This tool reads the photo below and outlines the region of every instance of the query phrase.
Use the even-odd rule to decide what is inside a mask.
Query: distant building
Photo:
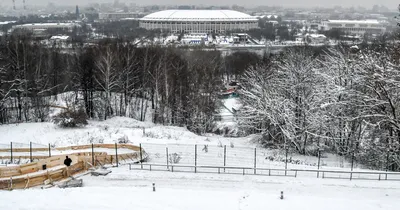
[[[268,20],[264,23],[268,24],[272,24],[270,25],[274,26],[279,24],[279,22],[274,20],[269,21],[271,20]]]
[[[362,35],[366,33],[371,34],[383,34],[386,30],[386,26],[384,23],[377,20],[329,20],[327,21],[323,21],[321,25],[320,26],[320,30],[324,31],[328,31],[332,29],[338,29],[345,32],[345,33],[358,35]]]
[[[310,44],[322,44],[326,42],[327,41],[327,37],[325,35],[321,34],[306,34],[305,37],[306,40],[305,41]]]
[[[182,39],[181,38],[181,43],[186,44],[201,44],[206,42],[207,40],[208,42],[208,35],[205,33],[191,33],[193,34],[188,34],[184,35]]]
[[[135,19],[140,17],[140,13],[99,13],[99,19],[102,20],[114,20],[131,19]]]
[[[34,36],[47,36],[46,31],[49,30],[53,30],[51,31],[55,33],[58,32],[62,32],[66,31],[68,32],[72,32],[75,27],[80,27],[80,25],[76,23],[34,23],[30,24],[15,25],[12,27],[12,31],[19,29],[26,30],[32,32]]]
[[[174,33],[179,33],[183,32],[188,33],[219,33],[228,31],[239,30],[245,31],[254,28],[258,28],[258,20],[257,18],[244,13],[231,10],[164,10],[166,11],[155,12],[140,19],[140,27],[150,30],[157,29],[165,30]]]
[[[80,20],[80,13],[78,5],[76,5],[76,20]]]

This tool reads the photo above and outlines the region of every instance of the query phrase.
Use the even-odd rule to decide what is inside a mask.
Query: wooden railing
[[[49,157],[45,156],[37,162],[34,162],[17,166],[0,167],[0,189],[21,189],[41,185],[47,180],[51,181],[51,182],[60,180],[68,177],[76,173],[79,173],[84,171],[91,167],[95,167],[99,165],[116,164],[118,167],[119,161],[126,160],[133,162],[141,162],[140,159],[146,157],[144,150],[137,146],[126,144],[94,144],[92,145],[73,146],[67,147],[57,148],[57,150],[67,151],[82,150],[91,148],[93,152],[77,152]],[[64,161],[67,154],[72,160],[73,165],[69,167],[64,166]],[[110,154],[103,152],[94,152],[94,148],[103,148],[112,149]],[[124,148],[132,150],[132,152],[123,154],[118,154],[118,148]],[[20,152],[33,151],[29,148],[18,148]],[[33,157],[28,155],[27,159]],[[25,157],[19,156],[21,158]]]

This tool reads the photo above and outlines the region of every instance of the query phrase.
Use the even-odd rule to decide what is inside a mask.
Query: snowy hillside
[[[221,134],[234,136],[237,134],[238,130],[238,125],[237,120],[235,115],[236,111],[240,109],[241,105],[241,104],[238,98],[230,98],[226,99],[222,99],[219,111],[220,121],[217,121],[215,126],[215,130],[219,130]]]
[[[13,142],[26,143],[33,142],[46,145],[49,143],[58,146],[63,146],[84,144],[97,143],[114,143],[123,138],[128,139],[132,144],[146,143],[173,144],[177,143],[186,144],[196,144],[204,143],[208,138],[204,136],[199,136],[189,131],[185,128],[180,127],[156,125],[150,122],[142,122],[134,119],[122,117],[115,117],[105,121],[90,121],[88,126],[81,128],[70,128],[62,129],[52,123],[28,123],[4,125],[0,126],[0,133],[2,134],[0,138],[0,144],[7,144],[12,141]],[[233,139],[226,138],[220,138],[216,136],[213,141],[207,143],[217,145],[221,141],[225,144],[229,144]],[[247,145],[246,141],[241,141],[241,139],[234,139],[237,145]]]
[[[9,148],[12,141],[15,148],[20,147],[29,147],[29,143],[33,142],[35,147],[42,147],[47,148],[48,144],[54,147],[89,144],[94,143],[103,143],[128,142],[137,145],[142,144],[143,148],[150,154],[151,162],[156,163],[164,164],[166,159],[165,151],[167,146],[170,150],[170,153],[176,152],[182,156],[181,164],[193,164],[194,156],[194,144],[198,145],[198,163],[205,165],[221,165],[223,160],[223,147],[226,146],[227,166],[241,166],[252,167],[254,163],[254,148],[257,148],[256,158],[258,167],[267,168],[279,168],[283,169],[285,166],[285,151],[276,150],[261,148],[256,140],[258,136],[254,135],[240,138],[229,138],[211,134],[200,136],[189,131],[185,128],[180,127],[156,125],[150,122],[142,122],[130,118],[120,117],[116,117],[103,121],[90,121],[88,126],[81,128],[61,128],[51,123],[28,123],[4,125],[0,126],[0,148]],[[314,156],[306,156],[300,155],[291,151],[288,155],[288,169],[292,168],[317,169],[318,158]],[[326,169],[339,169],[352,166],[350,162],[344,158],[339,156],[327,153],[321,158],[320,167]],[[355,163],[355,168],[364,168],[356,163]],[[44,155],[40,153],[35,155]]]

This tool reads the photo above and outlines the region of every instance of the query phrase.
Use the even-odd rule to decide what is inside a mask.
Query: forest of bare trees
[[[115,116],[122,116],[131,117],[141,121],[148,120],[167,125],[187,126],[191,130],[198,133],[203,133],[212,129],[214,115],[218,107],[218,92],[222,90],[224,81],[228,78],[235,78],[250,66],[265,62],[263,58],[252,53],[240,52],[224,57],[219,50],[183,49],[151,45],[139,48],[133,44],[121,41],[106,41],[89,46],[77,45],[72,49],[62,49],[55,47],[44,46],[26,36],[20,34],[10,37],[0,48],[0,123],[34,122],[50,120],[51,108],[55,106],[55,101],[64,104],[63,108],[74,109],[83,109],[90,118],[103,120]],[[236,60],[241,57],[253,59],[242,59]]]

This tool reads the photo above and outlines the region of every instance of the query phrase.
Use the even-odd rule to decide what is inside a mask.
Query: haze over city
[[[383,5],[391,9],[396,9],[399,2],[395,0],[338,0],[334,1],[328,0],[304,0],[300,1],[294,0],[249,0],[245,1],[239,0],[222,0],[218,1],[208,0],[144,0],[121,0],[118,2],[133,3],[143,5],[149,5],[153,4],[166,5],[172,4],[187,5],[229,5],[236,4],[244,6],[254,6],[261,5],[274,6],[297,7],[329,7],[338,6],[347,7],[356,6],[371,7],[374,5]],[[114,1],[106,0],[71,0],[67,1],[53,0],[26,0],[27,4],[45,5],[49,3],[54,3],[58,5],[74,5],[76,4],[83,5],[91,3],[111,3]],[[0,5],[12,5],[12,0],[3,0]],[[23,0],[16,0],[16,4],[21,4]]]

